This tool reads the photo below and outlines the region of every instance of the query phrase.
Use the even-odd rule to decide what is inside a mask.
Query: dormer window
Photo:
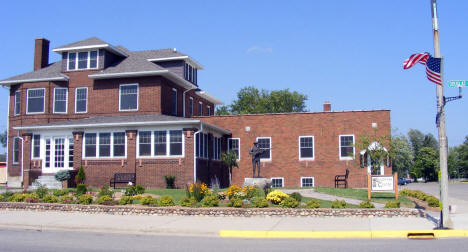
[[[190,64],[186,63],[185,62],[184,73],[184,78],[189,81],[195,84],[197,84],[197,68],[191,66]]]
[[[69,52],[68,55],[68,70],[71,71],[75,70],[92,69],[96,69],[97,67],[98,55],[98,51],[82,51],[80,52]]]

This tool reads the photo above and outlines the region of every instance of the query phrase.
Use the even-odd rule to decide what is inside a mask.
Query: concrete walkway
[[[309,197],[317,199],[330,201],[339,200],[343,200],[347,203],[357,205],[359,205],[362,201],[357,199],[347,198],[342,197],[338,196],[321,193],[316,192],[312,189],[280,189],[282,192],[290,194],[290,193],[297,192],[301,194],[301,195],[305,197]],[[385,205],[381,203],[372,202],[376,208],[384,208]]]
[[[342,232],[351,231],[408,230],[431,230],[435,225],[430,219],[416,217],[374,218],[346,217],[322,217],[318,218],[304,217],[214,217],[188,216],[159,216],[92,214],[68,212],[57,212],[49,211],[45,212],[25,211],[0,211],[0,227],[40,230],[66,230],[100,232],[143,234],[205,236],[219,236],[221,231],[231,230],[242,231],[288,231],[305,232],[338,231]]]

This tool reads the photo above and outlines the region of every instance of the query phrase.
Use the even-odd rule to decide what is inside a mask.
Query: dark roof
[[[165,58],[178,57],[187,56],[187,55],[178,51],[174,51],[173,49],[162,49],[158,50],[153,50],[135,51],[131,53],[142,57],[146,59],[154,59]]]
[[[58,79],[68,80],[68,76],[65,76],[67,75],[61,73],[61,67],[62,63],[63,62],[59,61],[48,65],[48,66],[38,70],[15,76],[5,79],[0,81],[0,84],[10,84],[20,82],[28,82],[42,80],[46,81],[47,80],[54,80],[52,79],[60,80]]]
[[[124,58],[120,61],[116,62],[113,66],[110,66],[97,73],[93,74],[95,76],[102,74],[122,73],[135,72],[159,71],[167,70],[149,61],[145,58],[138,55],[134,53],[130,52],[128,57]]]
[[[90,38],[76,42],[67,44],[56,48],[54,48],[54,50],[58,50],[67,48],[74,47],[90,46],[99,45],[108,44],[108,43],[96,37],[92,37]]]

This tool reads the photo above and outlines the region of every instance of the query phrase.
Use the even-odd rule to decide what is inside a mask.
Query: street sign
[[[451,87],[467,87],[468,85],[468,80],[455,80],[453,81],[448,81],[448,86]]]

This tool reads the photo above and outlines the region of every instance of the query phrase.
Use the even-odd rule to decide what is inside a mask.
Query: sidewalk
[[[333,231],[337,232],[364,231],[364,232],[402,230],[432,230],[435,225],[431,220],[424,218],[379,218],[335,217],[319,218],[297,217],[211,217],[189,216],[152,216],[95,214],[51,212],[17,211],[0,211],[0,227],[45,230],[62,230],[121,233],[171,235],[206,236],[219,236],[223,233],[230,232],[242,233],[242,231],[266,231],[281,232],[286,231],[303,232],[328,232]]]

